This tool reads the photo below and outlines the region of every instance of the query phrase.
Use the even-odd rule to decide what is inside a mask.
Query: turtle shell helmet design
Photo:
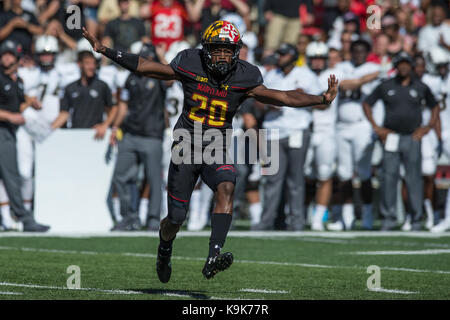
[[[232,70],[236,65],[240,50],[242,46],[242,42],[240,32],[234,24],[228,21],[218,20],[211,24],[205,31],[202,36],[201,43],[203,48],[205,63],[209,71],[220,76],[224,76]],[[234,53],[231,60],[231,63],[212,63],[211,54],[211,50],[216,45],[226,45],[233,49]]]

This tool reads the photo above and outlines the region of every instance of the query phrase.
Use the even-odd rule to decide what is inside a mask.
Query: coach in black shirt
[[[96,77],[97,62],[92,52],[84,51],[79,53],[79,64],[81,72],[81,78],[70,84],[65,88],[64,96],[60,104],[60,114],[52,125],[53,130],[60,127],[71,117],[71,124],[70,128],[94,128],[96,132],[95,138],[103,139],[108,127],[112,124],[117,112],[117,106],[112,107],[112,97],[111,92],[107,84]],[[104,112],[107,112],[106,120],[104,120]]]
[[[401,162],[406,167],[405,180],[408,192],[408,201],[412,216],[412,222],[413,230],[421,230],[421,225],[423,194],[423,187],[421,173],[421,140],[431,129],[438,118],[439,109],[438,104],[429,88],[418,79],[412,77],[412,60],[406,53],[402,52],[395,57],[393,62],[398,74],[395,77],[381,83],[363,103],[364,111],[374,130],[384,145],[382,168],[381,201],[381,211],[384,217],[383,230],[390,230],[396,227],[396,213],[397,185],[399,178],[399,168]],[[375,122],[372,116],[371,108],[379,98],[383,101],[385,106],[385,118],[383,127],[379,127]],[[428,125],[421,127],[422,121],[422,107],[432,106],[432,115]]]
[[[131,73],[126,81],[124,89],[121,94],[121,101],[117,118],[114,123],[111,143],[116,143],[116,128],[120,127],[123,134],[122,138],[118,139],[118,155],[113,177],[113,186],[120,198],[120,212],[122,219],[112,230],[139,230],[141,224],[138,213],[132,208],[130,190],[128,184],[136,181],[139,163],[143,163],[146,180],[150,188],[150,194],[146,220],[142,222],[148,230],[159,230],[162,193],[162,146],[163,132],[165,127],[164,116],[165,87],[162,81]],[[151,60],[158,59],[154,45],[141,43],[141,49],[134,53]],[[162,55],[157,55],[162,59]]]
[[[43,232],[47,231],[50,227],[36,223],[31,213],[24,208],[21,192],[21,178],[18,168],[16,142],[16,129],[25,122],[21,112],[29,105],[25,99],[23,83],[21,79],[17,76],[17,72],[19,55],[19,44],[11,40],[7,40],[0,45],[0,178],[3,182],[8,196],[11,207],[15,215],[23,224],[23,231],[32,231]]]
[[[7,39],[12,40],[22,45],[22,48],[25,54],[31,54],[31,47],[33,34],[34,35],[42,34],[44,30],[41,26],[33,13],[22,9],[20,1],[14,0],[16,1],[12,1],[12,8],[8,11],[0,14],[0,41]]]

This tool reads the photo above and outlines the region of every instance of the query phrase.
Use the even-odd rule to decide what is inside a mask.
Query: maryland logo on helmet
[[[237,45],[241,43],[241,36],[238,29],[233,23],[226,21],[218,20],[213,23],[207,28],[203,34],[202,39],[202,44],[223,43],[228,43]]]

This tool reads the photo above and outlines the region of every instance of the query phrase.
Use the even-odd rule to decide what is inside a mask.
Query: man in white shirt
[[[431,6],[431,23],[428,24],[421,29],[418,36],[418,47],[419,51],[423,52],[426,59],[427,57],[427,53],[433,48],[440,45],[442,40],[446,45],[446,46],[450,46],[450,25],[445,22],[446,14],[445,10],[442,6],[438,5]]]

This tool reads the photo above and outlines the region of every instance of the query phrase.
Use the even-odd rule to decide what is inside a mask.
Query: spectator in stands
[[[306,48],[308,45],[310,41],[310,40],[308,36],[303,34],[300,34],[298,38],[297,45],[296,47],[299,55],[296,65],[300,67],[305,65],[306,63],[306,58],[305,56],[306,52]]]
[[[13,0],[11,3],[11,8],[9,11],[5,12],[0,15],[0,42],[4,40],[12,40],[20,44],[25,54],[31,55],[32,36],[42,34],[44,30],[39,24],[38,20],[33,13],[22,9],[21,0]]]
[[[286,0],[282,1],[276,0],[266,0],[264,14],[268,23],[265,36],[265,48],[266,54],[272,53],[279,47],[281,43],[289,43],[295,45],[298,39],[298,37],[301,31],[301,24],[299,14],[299,8],[301,4],[305,3],[311,6],[311,1],[303,0]]]
[[[150,38],[146,37],[145,23],[140,19],[134,18],[129,15],[129,10],[130,0],[119,0],[120,14],[121,16],[109,22],[106,26],[102,43],[106,46],[111,47],[117,50],[125,52],[129,50],[131,44],[140,41],[148,42]]]
[[[80,79],[68,85],[65,89],[64,96],[60,104],[60,112],[57,118],[52,124],[52,129],[61,128],[71,116],[71,128],[92,128],[96,130],[95,139],[103,139],[107,130],[112,123],[117,113],[117,106],[112,106],[112,96],[111,91],[106,83],[96,77],[97,62],[92,52],[84,51],[79,54],[78,62],[81,73]],[[108,113],[106,120],[103,120],[105,111]]]
[[[431,12],[431,18],[428,24],[419,31],[418,40],[417,46],[419,51],[426,53],[432,48],[438,45],[450,46],[450,24],[445,23],[446,15],[446,11],[443,6],[439,5],[434,5],[430,8]]]
[[[164,51],[168,51],[170,46],[174,42],[184,40],[184,32],[186,24],[190,21],[185,8],[178,2],[174,0],[156,0],[144,6],[143,5],[141,12],[141,17],[145,19],[149,17],[151,24],[151,29],[152,43],[156,46],[162,43]]]
[[[229,0],[232,6],[231,10],[224,6],[223,7],[224,0],[185,0],[186,8],[190,18],[191,22],[195,23],[200,21],[201,25],[201,30],[205,30],[211,23],[222,18],[222,17],[230,12],[236,11],[240,16],[245,17],[249,14],[250,10],[248,5],[242,0]]]

